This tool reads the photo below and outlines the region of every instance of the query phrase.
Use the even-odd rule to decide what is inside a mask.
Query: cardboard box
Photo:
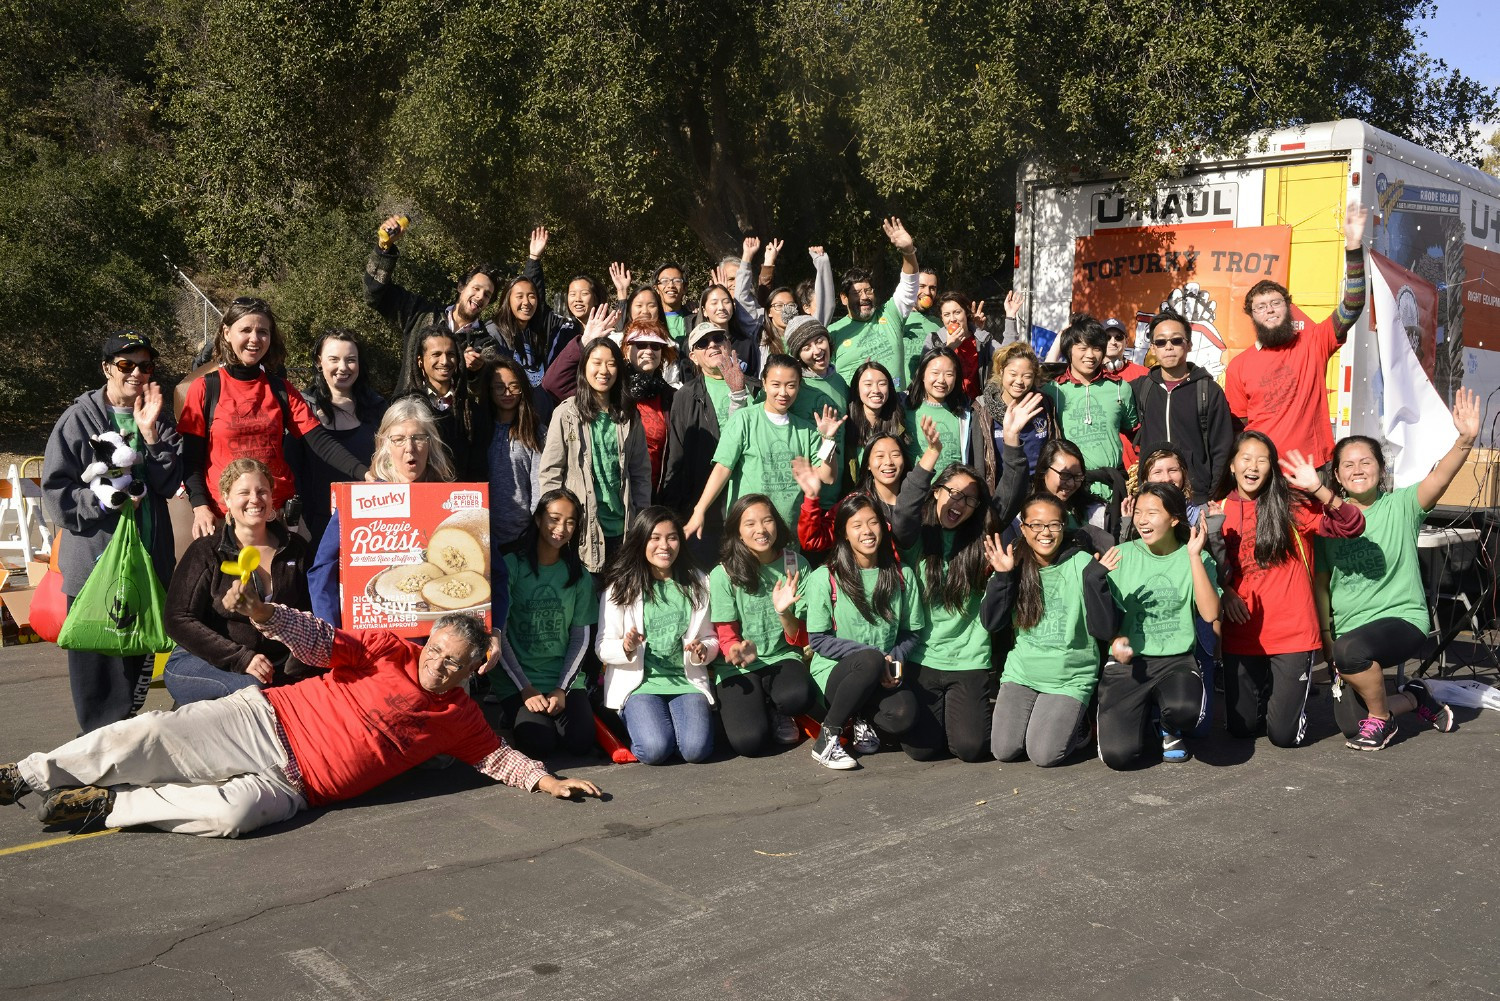
[[[454,610],[480,617],[490,627],[490,566],[494,557],[489,534],[488,483],[341,483],[333,486],[334,504],[340,519],[340,601],[343,626],[347,631],[386,630],[417,638],[429,634],[433,621]]]
[[[1500,450],[1475,447],[1470,454],[1448,489],[1439,500],[1439,506],[1463,509],[1480,509],[1500,507]]]

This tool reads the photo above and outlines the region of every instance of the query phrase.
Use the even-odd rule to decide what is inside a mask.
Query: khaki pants
[[[150,825],[167,831],[204,836],[233,837],[288,818],[307,806],[304,798],[286,777],[288,755],[276,732],[275,712],[260,690],[253,686],[219,699],[188,704],[172,712],[152,712],[96,729],[48,753],[34,753],[17,764],[21,775],[38,793],[65,786],[94,785],[117,787],[114,806],[106,821],[110,826]]]

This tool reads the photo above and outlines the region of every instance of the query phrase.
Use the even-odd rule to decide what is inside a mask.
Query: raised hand
[[[528,252],[529,258],[539,259],[545,250],[549,239],[549,231],[544,227],[535,227],[531,233],[529,243]]]
[[[794,479],[803,492],[805,497],[812,498],[818,498],[824,485],[815,469],[807,457],[798,455],[791,459],[791,468]]]
[[[1098,554],[1096,558],[1105,568],[1107,572],[1112,572],[1120,566],[1121,557],[1119,547],[1112,547],[1102,554]]]
[[[1359,249],[1362,245],[1370,212],[1359,201],[1355,200],[1349,203],[1347,207],[1344,228],[1346,240],[1346,249],[1350,250]]]
[[[393,215],[386,218],[378,227],[377,236],[381,249],[389,249],[397,245],[404,234],[408,222],[403,216]]]
[[[847,415],[841,418],[837,411],[830,405],[825,405],[821,411],[815,415],[816,425],[821,436],[826,439],[832,439],[847,419]]]
[[[762,245],[760,238],[755,236],[746,236],[742,242],[742,260],[746,262],[751,261]]]
[[[904,256],[916,253],[914,239],[899,218],[891,217],[882,221],[882,227],[887,237],[895,248]]]
[[[773,587],[772,595],[773,605],[778,614],[784,613],[794,605],[797,599],[796,589],[799,577],[799,573],[795,573],[783,578]]]
[[[1019,310],[1022,304],[1022,296],[1013,289],[1006,293],[1004,301],[1004,312],[1007,318],[1014,319],[1018,316]]]
[[[708,281],[710,285],[719,285],[727,287],[730,279],[733,276],[726,273],[725,267],[721,264],[711,269],[708,273]]]
[[[1132,494],[1127,494],[1121,501],[1121,520],[1128,520],[1132,518],[1136,500],[1136,496]]]
[[[1289,485],[1308,494],[1313,494],[1323,485],[1321,478],[1309,457],[1297,450],[1291,450],[1280,462],[1281,469]]]
[[[630,271],[622,262],[613,262],[609,265],[608,273],[616,291],[616,298],[622,300],[628,297],[632,275]]]
[[[988,320],[982,299],[976,299],[973,303],[971,314],[974,327],[985,330]]]
[[[736,351],[730,349],[726,360],[720,365],[720,372],[728,389],[733,394],[737,394],[743,391],[745,386],[745,376]]]
[[[1043,411],[1043,398],[1040,393],[1031,392],[1013,404],[1007,407],[1002,417],[1002,433],[1005,443],[1018,446],[1020,433]]]
[[[147,381],[143,386],[133,405],[133,415],[142,440],[149,445],[157,441],[157,430],[156,425],[162,409],[163,397],[159,384],[153,381]]]
[[[1481,413],[1478,394],[1471,389],[1461,388],[1456,391],[1452,413],[1454,425],[1461,438],[1471,443],[1477,438],[1480,429]]]
[[[609,303],[603,303],[591,309],[582,335],[582,343],[586,345],[611,332],[614,328],[619,318],[619,309]]]
[[[1200,557],[1204,549],[1207,538],[1207,519],[1200,516],[1198,523],[1191,527],[1187,544],[1190,556],[1195,559]]]
[[[784,245],[784,240],[774,238],[766,244],[763,265],[769,267],[774,265]]]
[[[927,449],[940,452],[942,448],[941,434],[935,422],[931,417],[923,415],[920,420],[919,424]]]
[[[808,247],[808,252],[811,258],[815,260],[820,257],[825,255],[825,250],[823,246],[818,245]]]
[[[994,572],[1003,574],[1011,571],[1015,565],[1015,561],[1013,547],[1004,545],[1002,534],[997,533],[983,538],[984,551]]]

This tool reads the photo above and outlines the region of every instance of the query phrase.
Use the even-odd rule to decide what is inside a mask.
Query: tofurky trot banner
[[[1136,321],[1132,357],[1139,362],[1146,357],[1145,331],[1147,320],[1164,306],[1170,306],[1187,318],[1194,334],[1189,360],[1219,377],[1234,354],[1255,344],[1255,330],[1242,307],[1246,293],[1258,282],[1269,279],[1285,286],[1288,282],[1291,226],[1230,228],[1209,224],[1107,231],[1076,239],[1072,308],[1076,312],[1087,312],[1102,320],[1111,317]]]
[[[1372,324],[1376,328],[1380,359],[1378,397],[1381,402],[1380,430],[1388,445],[1387,458],[1395,486],[1404,487],[1422,480],[1437,459],[1449,450],[1458,435],[1448,409],[1432,384],[1431,375],[1435,358],[1435,333],[1437,322],[1437,287],[1378,253],[1369,252]]]
[[[467,612],[490,624],[491,592],[490,579],[491,559],[488,483],[342,483],[333,485],[334,504],[340,519],[340,603],[345,630],[381,629],[412,637],[428,635],[435,620],[452,611]]]

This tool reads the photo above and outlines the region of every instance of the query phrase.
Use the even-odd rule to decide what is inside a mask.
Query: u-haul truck
[[[1500,385],[1500,180],[1352,119],[1274,131],[1251,139],[1248,152],[1235,159],[1198,163],[1145,198],[1131,198],[1115,179],[1057,182],[1025,165],[1018,176],[1014,287],[1023,294],[1022,326],[1043,350],[1076,310],[1136,323],[1135,359],[1146,360],[1145,321],[1165,303],[1175,306],[1194,326],[1194,361],[1221,378],[1230,357],[1254,345],[1254,329],[1242,308],[1246,291],[1266,277],[1288,286],[1294,303],[1294,323],[1311,324],[1326,318],[1337,305],[1344,269],[1343,221],[1348,201],[1357,200],[1371,210],[1365,245],[1396,265],[1392,287],[1409,337],[1440,396],[1449,403],[1457,385],[1475,389],[1484,405],[1482,443],[1493,446]],[[1329,365],[1330,414],[1336,439],[1354,432],[1379,436],[1380,406],[1378,345],[1368,307],[1342,350]]]

